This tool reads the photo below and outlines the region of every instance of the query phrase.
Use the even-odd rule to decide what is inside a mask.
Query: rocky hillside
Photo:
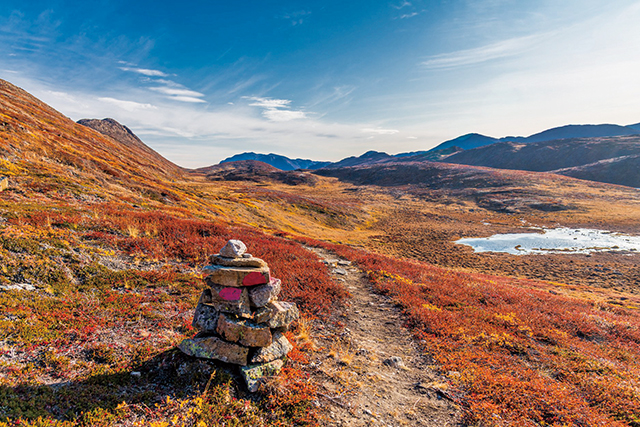
[[[163,157],[158,153],[149,147],[128,128],[110,117],[103,119],[80,119],[77,123],[95,130],[129,147],[140,150],[144,152],[157,163],[164,165],[165,169],[169,171],[178,172],[180,168]]]
[[[47,178],[48,186],[69,192],[71,187],[90,188],[102,197],[116,193],[122,196],[123,192],[149,195],[153,194],[158,200],[171,198],[170,182],[181,177],[180,168],[158,155],[150,157],[148,148],[126,144],[89,128],[76,123],[23,90],[1,79],[0,81],[0,174],[17,176],[18,181],[33,171]]]

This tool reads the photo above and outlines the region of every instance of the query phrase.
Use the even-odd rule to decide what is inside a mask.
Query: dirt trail
[[[338,320],[345,326],[339,332],[340,339],[336,343],[335,334],[313,337],[318,345],[325,347],[326,351],[316,353],[316,358],[309,366],[314,377],[321,387],[322,402],[316,402],[327,409],[329,426],[460,426],[461,410],[450,400],[445,379],[436,373],[426,357],[422,354],[404,326],[400,311],[387,297],[376,294],[363,273],[348,262],[323,249],[309,248],[318,254],[329,267],[337,279],[343,281],[351,294],[350,304]]]

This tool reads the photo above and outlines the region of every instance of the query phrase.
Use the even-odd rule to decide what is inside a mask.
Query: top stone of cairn
[[[246,245],[242,241],[238,240],[229,240],[225,246],[220,250],[220,256],[227,258],[238,258],[242,257],[245,253],[247,249]]]

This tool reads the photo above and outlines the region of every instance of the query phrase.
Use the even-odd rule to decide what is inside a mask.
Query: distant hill
[[[367,164],[373,164],[393,160],[394,157],[386,153],[371,150],[365,153],[360,156],[351,156],[337,162],[332,163],[323,167],[338,168],[352,166],[362,165]]]
[[[319,180],[315,176],[307,172],[297,171],[283,171],[263,162],[254,160],[244,160],[242,161],[226,162],[216,165],[197,169],[192,172],[204,174],[208,180],[215,181],[245,181],[258,182],[271,181],[280,182],[289,185],[313,185]]]
[[[453,146],[438,150],[426,151],[413,153],[410,155],[399,154],[394,156],[394,161],[443,161],[449,157],[459,152],[465,151],[463,149],[457,146]]]
[[[287,171],[299,169],[317,169],[326,166],[332,162],[319,161],[315,161],[307,159],[291,159],[285,156],[269,153],[271,154],[262,154],[251,152],[246,152],[244,153],[238,154],[225,159],[220,162],[221,163],[233,162],[247,160],[254,160],[263,162],[283,171]]]
[[[143,151],[153,158],[159,163],[163,164],[166,169],[180,169],[179,167],[166,159],[142,142],[130,129],[111,118],[104,119],[82,119],[77,121],[78,124],[91,128],[129,147],[134,147]]]
[[[572,179],[564,176],[543,173],[502,170],[480,167],[423,161],[424,162],[393,162],[336,168],[326,168],[313,171],[314,174],[337,178],[342,181],[357,185],[372,185],[386,187],[397,187],[421,197],[435,198],[454,195],[463,199],[470,199],[483,208],[499,212],[513,213],[534,210],[547,212],[574,209],[561,200],[550,198],[549,194],[539,189],[540,184],[551,186],[562,185]]]
[[[455,146],[460,148],[464,150],[467,150],[487,145],[492,144],[498,141],[498,139],[475,133],[470,133],[442,143],[430,150],[431,151],[437,151],[450,148]]]
[[[632,158],[640,154],[640,135],[625,136],[596,138],[563,139],[530,143],[500,142],[487,146],[461,152],[446,158],[446,162],[451,163],[498,168],[545,172],[549,171],[574,177],[636,187],[640,187],[640,177],[637,172],[630,170],[626,173],[621,172],[625,166],[635,164]],[[605,162],[609,159],[619,159],[614,161]],[[620,166],[620,171],[616,170],[616,165]]]
[[[551,172],[582,179],[628,186],[638,188],[640,188],[640,154],[635,155],[625,156],[601,160],[597,162],[570,168],[559,169]]]
[[[578,138],[592,138],[631,135],[640,133],[640,131],[631,127],[612,124],[606,124],[592,125],[589,124],[585,125],[568,125],[549,129],[525,138],[517,138],[511,139],[502,137],[501,141],[509,140],[519,142],[524,142],[529,143],[555,140],[559,139]]]
[[[575,138],[591,138],[640,134],[640,123],[635,125],[623,126],[613,124],[583,125],[568,125],[549,129],[526,137],[518,136],[510,136],[499,138],[495,138],[475,133],[466,134],[459,137],[442,143],[429,151],[436,151],[456,146],[468,150],[493,144],[499,142],[515,142],[528,143]]]

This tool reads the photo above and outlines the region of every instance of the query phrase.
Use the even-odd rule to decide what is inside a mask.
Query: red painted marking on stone
[[[240,298],[242,291],[241,289],[237,288],[228,287],[223,289],[219,292],[219,296],[223,299],[227,301],[238,301]]]
[[[266,278],[269,276],[262,273],[256,272],[251,272],[245,276],[242,282],[243,286],[247,286],[258,285],[267,283],[268,279]]]

